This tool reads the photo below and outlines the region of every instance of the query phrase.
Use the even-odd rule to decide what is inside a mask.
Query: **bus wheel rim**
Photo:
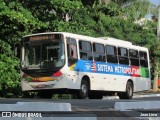
[[[81,90],[82,90],[82,94],[85,95],[86,95],[87,89],[88,88],[84,85],[82,85]]]
[[[131,96],[132,96],[132,87],[130,85],[127,87],[128,95]]]

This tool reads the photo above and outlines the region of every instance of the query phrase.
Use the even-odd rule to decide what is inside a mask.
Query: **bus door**
[[[74,81],[75,81],[75,83],[77,82],[79,75],[79,71],[75,69],[76,65],[76,64],[78,61],[77,45],[77,43],[75,39],[71,38],[67,38],[67,53],[68,63],[69,71],[71,71],[67,73],[69,74],[71,80]],[[75,87],[77,85],[73,86]]]

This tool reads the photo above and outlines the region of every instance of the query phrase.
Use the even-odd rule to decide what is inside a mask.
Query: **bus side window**
[[[70,66],[77,62],[78,58],[77,49],[77,45],[76,40],[71,38],[67,38],[67,48],[68,62],[68,66]]]
[[[84,60],[93,60],[92,49],[91,43],[89,42],[80,40],[79,43],[79,44],[80,58]]]
[[[139,55],[137,50],[129,49],[129,55],[130,61],[130,65],[137,66],[139,66]]]
[[[93,43],[93,48],[94,60],[97,61],[103,61],[103,62],[107,60],[105,60],[105,56],[104,45],[103,44]]]
[[[106,50],[107,62],[114,63],[118,63],[117,56],[117,48],[114,46],[106,45]]]
[[[148,67],[148,63],[147,54],[146,52],[141,51],[139,52],[140,56],[140,66],[144,67]]]
[[[128,49],[127,48],[123,48],[119,47],[118,50],[118,51],[119,64],[124,64],[129,65],[128,53]]]

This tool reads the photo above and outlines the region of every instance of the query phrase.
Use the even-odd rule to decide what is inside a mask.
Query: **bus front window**
[[[42,62],[41,67],[43,68],[47,68],[58,67],[62,67],[64,64],[64,57],[61,56],[64,56],[64,44],[59,42],[60,43],[46,44],[42,45],[42,60],[41,64]]]
[[[24,59],[23,64],[25,65],[23,67],[30,69],[40,69],[40,53],[41,45],[31,44],[26,44],[24,48],[25,48]]]
[[[64,60],[64,43],[62,42],[50,42],[46,43],[41,42],[43,43],[26,43],[24,49],[25,47],[24,53],[25,55],[22,68],[29,69],[49,69],[57,67],[61,67],[63,66],[65,61]]]

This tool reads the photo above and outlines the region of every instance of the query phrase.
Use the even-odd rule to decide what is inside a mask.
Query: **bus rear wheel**
[[[119,93],[118,95],[120,99],[132,99],[133,95],[133,86],[132,82],[128,81],[126,85],[126,91],[124,92]]]
[[[80,99],[84,99],[88,98],[89,89],[89,85],[87,81],[86,80],[82,80],[80,89],[77,94],[77,98]]]

